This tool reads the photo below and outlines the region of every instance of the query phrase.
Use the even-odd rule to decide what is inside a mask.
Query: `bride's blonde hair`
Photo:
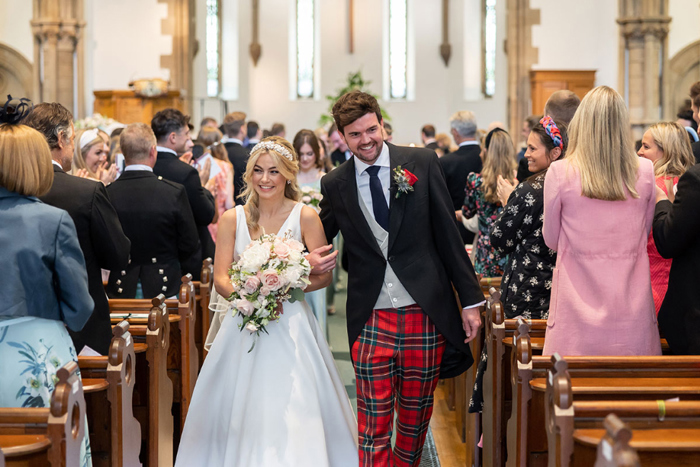
[[[287,180],[284,193],[285,197],[294,201],[299,201],[301,197],[301,191],[297,181],[297,174],[299,170],[298,160],[298,156],[290,143],[284,138],[277,136],[270,136],[262,140],[259,144],[254,147],[248,160],[244,177],[245,187],[239,198],[246,199],[246,207],[248,208],[247,225],[252,231],[257,229],[260,216],[259,207],[259,197],[251,182],[256,164],[259,158],[264,154],[270,155],[281,175]],[[283,147],[292,157],[291,161],[280,152],[268,147],[263,147],[263,142],[270,142]]]

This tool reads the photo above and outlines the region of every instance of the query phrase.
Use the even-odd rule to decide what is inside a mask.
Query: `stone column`
[[[75,118],[82,117],[84,113],[82,107],[83,98],[82,79],[78,79],[74,70],[78,69],[78,76],[85,72],[76,65],[83,64],[82,47],[78,47],[81,40],[81,32],[85,26],[83,19],[83,0],[34,0],[33,17],[31,24],[34,37],[35,59],[35,102],[59,102],[74,113]]]
[[[620,17],[617,21],[620,26],[621,38],[621,50],[619,67],[620,73],[620,92],[626,97],[630,112],[630,117],[635,140],[641,139],[647,126],[662,119],[663,96],[661,92],[667,53],[666,40],[671,19],[668,15],[668,0],[620,0]]]

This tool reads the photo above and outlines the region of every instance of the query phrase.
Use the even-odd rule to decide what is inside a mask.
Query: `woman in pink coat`
[[[549,317],[543,353],[548,356],[556,352],[562,355],[661,355],[660,342],[651,288],[647,241],[653,218],[656,190],[653,166],[649,160],[637,158],[632,145],[628,113],[622,97],[610,87],[600,86],[589,92],[583,100],[572,121],[569,130],[569,148],[567,159],[552,163],[546,176],[544,190],[544,222],[543,233],[546,245],[559,253],[553,275]]]

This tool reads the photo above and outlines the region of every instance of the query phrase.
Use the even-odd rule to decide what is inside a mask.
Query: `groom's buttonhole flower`
[[[397,199],[403,193],[408,193],[414,191],[413,186],[418,180],[417,176],[406,169],[402,169],[402,166],[397,166],[394,170],[394,180],[396,184],[397,188],[396,197]]]

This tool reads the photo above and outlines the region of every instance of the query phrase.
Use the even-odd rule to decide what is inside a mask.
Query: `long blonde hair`
[[[648,130],[655,143],[663,153],[662,157],[654,163],[655,177],[663,176],[680,177],[695,164],[695,159],[693,155],[689,136],[686,130],[682,126],[675,122],[660,122],[651,126]]]
[[[622,97],[612,88],[605,86],[598,86],[586,94],[571,122],[569,129],[569,148],[567,157],[579,168],[581,177],[582,195],[594,199],[613,201],[627,199],[625,188],[634,199],[640,197],[635,187],[638,175],[639,159],[635,153],[631,137],[629,115]]]
[[[224,161],[229,162],[226,150],[223,144],[220,142],[223,137],[223,135],[218,129],[209,127],[203,127],[198,134],[197,141],[201,143],[210,150],[210,152],[214,158]]]
[[[481,174],[483,182],[482,192],[483,190],[486,201],[493,203],[498,203],[497,187],[498,175],[500,175],[507,180],[512,180],[514,171],[516,166],[515,150],[511,139],[508,133],[503,130],[497,129],[492,132],[488,147],[485,148],[483,167]]]
[[[293,156],[291,161],[277,151],[257,145],[253,149],[246,166],[246,171],[244,175],[245,188],[239,197],[245,199],[248,210],[247,224],[251,231],[257,230],[260,216],[259,207],[259,197],[252,183],[251,184],[255,166],[260,156],[264,154],[269,154],[274,161],[276,166],[280,173],[287,181],[284,193],[285,197],[294,201],[299,201],[301,197],[301,190],[297,181],[297,174],[299,170],[298,157],[291,144],[284,138],[277,136],[271,136],[263,139],[261,143],[268,141],[279,145],[285,148]]]

